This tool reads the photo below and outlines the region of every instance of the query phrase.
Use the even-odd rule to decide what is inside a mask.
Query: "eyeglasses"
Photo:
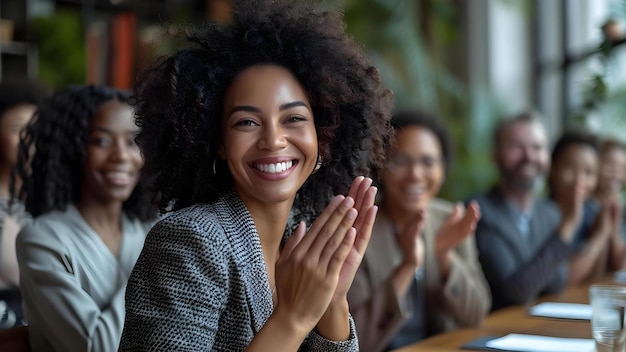
[[[410,170],[416,165],[421,167],[425,170],[431,170],[442,162],[442,158],[439,158],[431,156],[425,156],[417,159],[413,159],[405,155],[395,155],[390,158],[388,162],[386,167],[390,172],[395,173],[399,173],[406,172]]]

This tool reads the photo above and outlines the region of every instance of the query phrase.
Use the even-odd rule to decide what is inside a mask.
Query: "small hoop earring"
[[[217,160],[217,156],[213,161],[212,165],[212,169],[213,175],[217,175],[216,166]]]
[[[323,164],[322,161],[321,155],[318,154],[318,156],[316,164],[312,172],[312,174],[313,174],[317,173]]]

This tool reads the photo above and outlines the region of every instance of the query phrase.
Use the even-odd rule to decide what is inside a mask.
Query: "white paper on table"
[[[595,341],[592,339],[568,338],[549,337],[536,335],[512,334],[506,336],[488,341],[485,345],[490,348],[500,349],[510,351],[535,352],[591,352],[595,351]]]
[[[529,314],[535,316],[539,316],[553,318],[574,319],[591,320],[592,316],[592,307],[588,304],[565,303],[549,302],[544,302],[530,308]]]

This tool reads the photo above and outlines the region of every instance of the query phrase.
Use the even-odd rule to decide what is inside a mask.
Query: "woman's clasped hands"
[[[302,333],[307,333],[317,327],[318,331],[326,328],[320,325],[327,322],[332,326],[333,322],[347,322],[348,308],[346,296],[369,242],[375,217],[378,209],[374,204],[377,188],[372,186],[372,179],[359,176],[353,181],[347,196],[337,195],[315,221],[307,231],[303,221],[285,244],[276,265],[276,283],[277,303],[274,314],[288,323]]]

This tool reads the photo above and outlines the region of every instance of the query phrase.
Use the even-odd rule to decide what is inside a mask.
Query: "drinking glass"
[[[626,287],[613,285],[603,285],[597,284],[590,287],[589,295],[592,308],[592,317],[591,324],[593,337],[596,343],[596,348],[598,352],[624,352],[626,336],[626,330],[624,329],[626,301]]]

